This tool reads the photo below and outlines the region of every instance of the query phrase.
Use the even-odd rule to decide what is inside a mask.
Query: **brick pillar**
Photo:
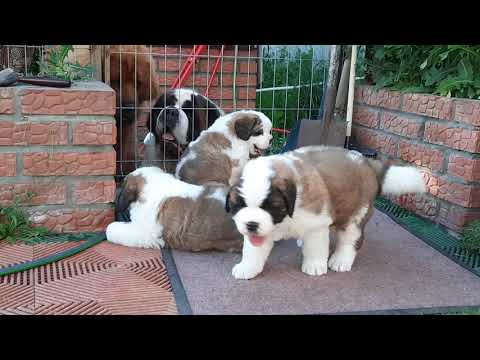
[[[17,86],[0,89],[0,206],[6,206],[12,203],[16,195],[31,191],[34,195],[27,207],[35,224],[42,225],[56,232],[103,231],[114,218],[113,204],[115,191],[115,165],[116,155],[112,145],[116,142],[115,109],[115,93],[111,88],[100,82],[77,82],[69,89],[27,86]]]

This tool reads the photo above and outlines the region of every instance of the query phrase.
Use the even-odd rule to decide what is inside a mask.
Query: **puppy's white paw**
[[[253,266],[244,262],[239,263],[233,267],[232,271],[232,275],[233,275],[235,279],[242,279],[246,280],[251,279],[258,275],[262,270],[262,269],[255,266]]]
[[[355,253],[342,251],[338,252],[336,250],[331,256],[328,262],[328,267],[332,270],[338,272],[346,272],[351,270],[355,257]]]
[[[304,260],[302,266],[302,272],[312,276],[319,276],[327,273],[328,268],[327,265],[326,261],[316,260]]]

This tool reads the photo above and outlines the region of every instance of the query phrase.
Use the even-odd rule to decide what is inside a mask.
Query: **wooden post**
[[[102,78],[103,73],[102,70],[102,58],[103,46],[101,45],[91,45],[91,50],[90,54],[91,58],[91,66],[95,68],[95,73],[94,75],[96,80],[100,81],[104,80]]]
[[[110,45],[105,45],[103,46],[104,52],[103,50],[104,68],[104,82],[108,85],[112,84],[111,83],[110,70],[110,56],[111,52]]]
[[[342,50],[341,45],[332,45],[331,47],[329,71],[328,76],[326,93],[324,94],[325,98],[324,106],[322,130],[320,136],[320,144],[328,144],[329,135],[334,119],[334,113],[339,77]]]

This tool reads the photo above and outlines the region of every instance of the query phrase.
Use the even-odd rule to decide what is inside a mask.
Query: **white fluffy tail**
[[[426,186],[423,178],[419,170],[414,167],[390,166],[387,170],[383,179],[382,188],[382,194],[399,195],[414,193],[426,193]]]

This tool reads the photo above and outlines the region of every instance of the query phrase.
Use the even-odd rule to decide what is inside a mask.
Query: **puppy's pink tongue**
[[[251,243],[255,246],[259,246],[262,245],[265,239],[265,237],[253,235],[252,234],[249,238]]]

